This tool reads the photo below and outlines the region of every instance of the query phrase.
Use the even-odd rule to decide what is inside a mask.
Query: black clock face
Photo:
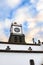
[[[20,29],[18,28],[14,28],[15,33],[16,32],[20,32]]]

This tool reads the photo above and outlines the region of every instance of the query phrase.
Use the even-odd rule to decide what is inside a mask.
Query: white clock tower
[[[11,31],[9,31],[13,34],[14,34],[18,35],[23,34],[22,31],[22,25],[21,24],[19,25],[15,22],[16,23],[12,23],[11,26]]]
[[[11,24],[10,33],[9,42],[12,43],[24,43],[25,41],[25,37],[22,31],[22,25],[21,24],[19,25],[15,22]]]

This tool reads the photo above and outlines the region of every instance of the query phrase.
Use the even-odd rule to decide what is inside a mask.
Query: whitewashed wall
[[[38,46],[32,45],[17,45],[5,44],[0,44],[0,49],[6,49],[7,45],[8,46],[12,49],[10,50],[28,50],[29,47],[31,47],[33,51],[43,51],[43,45]]]
[[[35,64],[36,65],[41,65],[43,62],[43,52],[42,54],[40,53],[1,53],[0,51],[0,65],[30,65],[30,59],[33,59]]]

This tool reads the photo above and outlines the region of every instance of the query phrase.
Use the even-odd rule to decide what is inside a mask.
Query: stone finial
[[[30,51],[32,51],[32,48],[30,47],[27,49]]]
[[[14,24],[17,24],[15,21]]]
[[[10,48],[11,47],[7,46],[6,50],[10,50]]]

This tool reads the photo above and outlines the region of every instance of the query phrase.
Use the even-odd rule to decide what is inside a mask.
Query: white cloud
[[[18,22],[16,23],[22,24],[26,19],[26,15],[24,10],[26,9],[22,7],[23,8],[18,9],[15,16],[14,15],[13,22]]]
[[[38,0],[40,1],[36,4],[38,5],[36,6],[38,11],[41,10],[43,10],[43,0]]]
[[[8,38],[5,34],[4,29],[3,31],[3,26],[1,26],[0,29],[0,41],[8,41]],[[1,23],[0,25],[2,25]]]
[[[36,18],[37,21],[43,21],[43,10],[41,10],[38,14]]]
[[[41,32],[43,32],[43,27],[40,28],[40,27],[37,27],[36,28],[35,27],[34,28],[32,27],[32,28],[30,28],[30,30],[28,29],[29,31],[25,35],[26,36],[26,42],[32,42],[32,38],[34,38],[38,40],[38,39],[40,40],[43,41],[43,35],[41,34]],[[40,34],[39,34],[40,33]]]
[[[35,4],[38,3],[38,0],[31,0],[31,3]]]
[[[4,21],[0,21],[0,28],[1,30],[5,28],[7,29],[8,28],[9,29],[11,25],[12,21],[9,19],[5,19]]]
[[[28,23],[28,28],[32,29],[33,28],[35,27],[36,23],[36,18],[33,18],[27,17],[27,19],[26,19]]]
[[[4,29],[8,29],[9,30],[11,25],[11,21],[8,19],[7,19],[3,21],[0,21],[0,41],[8,41],[9,36],[8,38],[9,34],[7,35],[6,36]],[[10,31],[9,32],[10,34]]]
[[[42,41],[43,36],[42,38],[38,33],[40,30],[40,32],[43,31],[39,29],[41,28],[37,28],[37,27],[33,29],[27,33],[26,38],[26,42],[32,42],[32,38],[37,38],[37,40],[40,39]]]
[[[5,33],[1,31],[0,34],[0,41],[6,41],[7,42],[8,41],[8,37],[4,34]]]
[[[21,1],[22,0],[6,0],[8,5],[13,8],[14,7],[18,5]]]
[[[10,28],[12,21],[9,19],[5,19],[4,24],[4,28]]]
[[[43,21],[43,0],[39,0],[39,3],[38,1],[36,8],[37,6],[38,14],[36,18],[37,21]]]

